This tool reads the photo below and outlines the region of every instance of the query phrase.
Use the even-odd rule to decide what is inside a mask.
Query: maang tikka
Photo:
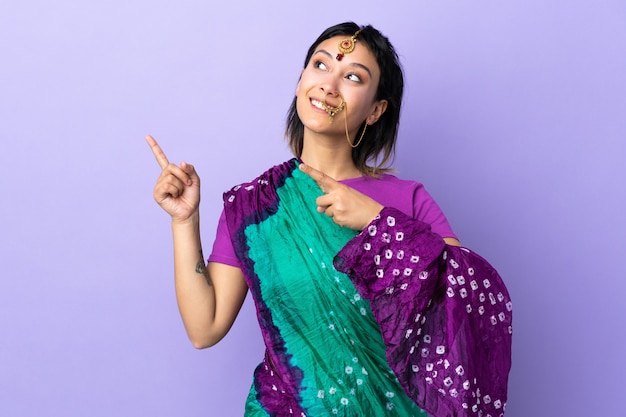
[[[357,38],[361,30],[357,30],[350,38],[347,38],[339,42],[338,47],[339,53],[335,56],[338,61],[342,60],[345,54],[349,54],[354,50]]]

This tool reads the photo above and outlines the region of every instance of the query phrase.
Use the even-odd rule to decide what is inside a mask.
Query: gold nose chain
[[[365,122],[362,132],[357,142],[353,144],[350,139],[347,121],[348,117],[348,111],[347,104],[341,94],[337,91],[337,95],[341,101],[338,106],[329,106],[326,102],[326,97],[331,93],[325,93],[322,99],[321,104],[324,110],[328,113],[329,117],[329,124],[332,124],[334,120],[334,116],[341,111],[345,110],[344,124],[345,128],[346,138],[351,147],[355,148],[358,147],[363,139],[367,126],[367,122]]]

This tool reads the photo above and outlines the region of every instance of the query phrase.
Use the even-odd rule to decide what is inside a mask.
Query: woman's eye
[[[346,78],[347,78],[351,81],[358,82],[360,83],[362,81],[361,79],[358,75],[354,74],[348,74]]]
[[[314,63],[314,67],[322,70],[326,70],[327,69],[326,64],[321,61],[315,61]]]

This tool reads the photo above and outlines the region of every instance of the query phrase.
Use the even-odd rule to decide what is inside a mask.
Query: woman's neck
[[[363,176],[352,160],[352,149],[349,145],[344,136],[343,140],[322,135],[305,134],[301,159],[304,163],[320,171],[336,180],[343,180]]]

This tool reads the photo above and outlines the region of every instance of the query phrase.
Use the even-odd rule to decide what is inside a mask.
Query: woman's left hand
[[[317,211],[331,217],[336,224],[355,230],[363,230],[377,216],[384,206],[369,197],[350,187],[337,181],[325,174],[305,164],[301,164],[300,169],[309,176],[314,179],[324,194],[316,199]]]

